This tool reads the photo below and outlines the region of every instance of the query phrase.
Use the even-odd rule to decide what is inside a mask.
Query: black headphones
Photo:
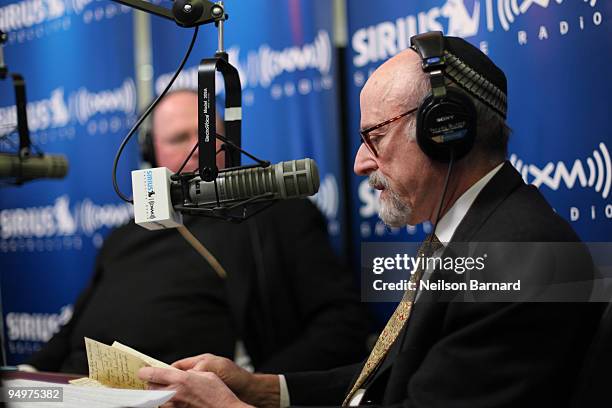
[[[454,161],[460,159],[469,153],[474,143],[476,135],[476,121],[477,117],[474,104],[469,96],[458,88],[447,88],[444,81],[444,75],[447,64],[444,49],[444,37],[441,31],[435,31],[421,34],[411,37],[411,46],[421,57],[423,71],[429,75],[431,90],[422,101],[417,112],[416,137],[418,145],[426,155],[434,160],[447,163],[453,154]]]
[[[142,161],[146,162],[152,167],[158,167],[156,159],[153,138],[152,130],[149,126],[144,132],[139,140],[139,149]]]

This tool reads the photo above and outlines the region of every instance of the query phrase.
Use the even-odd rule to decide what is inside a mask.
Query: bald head
[[[421,68],[421,60],[417,53],[410,49],[406,49],[385,62],[373,73],[364,86],[360,95],[360,105],[368,109],[362,109],[361,128],[367,128],[418,106],[420,102],[428,91],[429,86],[427,77]]]

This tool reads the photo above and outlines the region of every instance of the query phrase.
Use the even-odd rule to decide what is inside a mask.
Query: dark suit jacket
[[[232,358],[236,339],[242,339],[256,369],[263,372],[293,371],[329,368],[361,360],[366,353],[365,341],[369,328],[368,318],[353,287],[353,277],[338,261],[329,244],[324,218],[309,200],[291,200],[278,203],[245,222],[238,224],[207,218],[185,217],[185,225],[217,258],[228,272],[227,282],[221,282],[201,256],[174,230],[148,231],[131,223],[114,231],[105,242],[98,256],[94,276],[76,303],[73,319],[27,362],[42,370],[87,373],[87,365],[83,337],[87,336],[108,344],[116,340],[168,363],[181,358],[207,352]]]
[[[443,295],[425,291],[415,305],[402,342],[397,340],[369,384],[364,400],[366,405],[397,407],[558,407],[567,405],[576,373],[601,315],[601,306],[597,304],[534,302],[454,302],[460,293]],[[456,230],[451,242],[480,242],[490,261],[508,265],[501,275],[510,271],[544,285],[572,281],[589,281],[593,276],[591,260],[582,244],[575,245],[580,268],[569,270],[556,263],[559,253],[552,253],[550,248],[535,243],[528,251],[506,251],[501,242],[571,242],[580,241],[569,225],[555,213],[535,187],[525,185],[520,176],[508,162],[501,169],[483,189]],[[324,372],[286,374],[292,405],[340,405],[350,386],[360,371],[362,363]],[[459,275],[452,273],[441,276],[446,279],[458,279]],[[589,289],[582,294],[588,298]]]

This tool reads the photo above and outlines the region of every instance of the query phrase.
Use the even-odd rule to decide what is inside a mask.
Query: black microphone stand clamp
[[[7,34],[0,30],[0,80],[4,80],[9,76],[11,77],[15,93],[16,105],[17,129],[19,137],[19,149],[18,154],[21,159],[25,159],[31,155],[31,143],[28,125],[27,112],[27,102],[25,86],[25,81],[22,75],[18,73],[10,72],[4,60],[4,45],[8,38]],[[24,180],[17,176],[15,183],[17,185],[22,184]]]
[[[142,0],[112,0],[118,3],[164,18],[175,21],[178,26],[189,28],[211,23],[215,23],[226,20],[229,17],[225,14],[222,2],[215,3],[205,0],[175,0],[171,10]]]
[[[216,72],[219,71],[223,75],[225,90],[225,113],[224,117],[227,139],[232,143],[224,145],[225,155],[225,168],[240,166],[241,158],[239,149],[241,145],[241,124],[242,118],[241,95],[241,84],[238,70],[228,62],[228,56],[224,48],[224,18],[214,22],[217,28],[218,42],[217,50],[213,58],[202,59],[198,68],[198,90],[199,174],[203,181],[212,181],[218,176],[218,169],[216,165],[216,156],[217,152],[216,143],[217,128],[216,123]],[[215,4],[221,8],[224,4],[220,2]],[[238,148],[231,149],[231,144]]]

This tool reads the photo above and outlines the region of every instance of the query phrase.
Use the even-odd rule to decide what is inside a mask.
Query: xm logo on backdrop
[[[596,220],[600,214],[607,218],[612,219],[612,205],[609,198],[612,186],[612,162],[609,150],[604,142],[600,142],[589,157],[583,158],[577,158],[572,162],[552,161],[540,166],[529,163],[520,158],[516,154],[512,154],[509,159],[512,164],[521,174],[525,181],[539,188],[545,187],[553,191],[557,191],[561,189],[571,190],[580,189],[589,189],[600,195],[603,201],[599,203],[583,203],[579,206],[570,203],[569,210],[561,215],[575,222],[583,216]],[[565,212],[565,209],[557,209]]]

